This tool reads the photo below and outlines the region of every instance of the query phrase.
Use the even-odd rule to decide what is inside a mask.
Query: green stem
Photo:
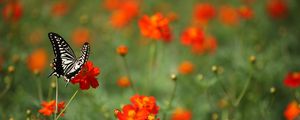
[[[42,101],[43,100],[42,89],[41,82],[39,78],[39,75],[36,75],[37,79],[36,80],[37,84],[38,96],[39,100]]]
[[[170,109],[173,101],[174,100],[177,87],[177,81],[175,81],[174,89],[173,89],[170,100],[169,100],[166,110],[167,111]],[[166,116],[167,113],[166,112],[164,113],[162,118],[164,118],[161,120],[165,120],[165,119],[167,115]]]
[[[65,107],[58,115],[55,120],[59,120],[58,119],[65,111],[68,107],[69,105],[75,97],[79,91],[79,89],[75,91],[75,92],[70,99]]]
[[[153,41],[150,47],[150,53],[149,51],[150,55],[149,70],[148,75],[149,75],[147,80],[145,82],[145,88],[144,86],[145,90],[145,93],[148,93],[149,92],[149,88],[150,82],[152,79],[153,74],[154,70],[154,66],[156,61],[157,41]]]
[[[225,87],[222,81],[219,80],[219,77],[216,73],[216,78],[218,82],[219,82],[222,89],[225,94],[229,99],[230,103],[232,104],[234,103],[230,100],[233,98],[232,96]]]
[[[54,119],[55,119],[58,112],[58,86],[59,88],[58,83],[58,78],[56,78],[55,82],[56,86],[55,84],[56,89],[55,96],[55,102],[56,100],[55,104],[55,108]]]
[[[130,72],[129,66],[126,58],[125,57],[124,55],[123,58],[122,56],[125,66],[126,73],[131,84],[130,85],[131,88],[134,93],[137,93],[137,91],[134,85],[134,83],[131,77]]]
[[[249,86],[251,80],[253,76],[253,67],[252,69],[253,65],[251,68],[251,69],[249,77],[245,84],[245,85],[241,93],[238,97],[235,103],[234,102],[234,106],[238,106],[240,102],[244,96]]]
[[[246,82],[244,87],[241,93],[238,97],[234,105],[234,106],[238,106],[240,102],[244,96],[249,86],[250,80],[251,82],[252,77],[250,75],[250,77]]]
[[[51,80],[48,92],[47,100],[50,100],[53,92],[52,82]]]

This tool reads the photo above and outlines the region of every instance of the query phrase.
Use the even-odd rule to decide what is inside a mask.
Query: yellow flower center
[[[130,110],[128,113],[128,115],[130,118],[134,118],[136,113],[134,110]]]

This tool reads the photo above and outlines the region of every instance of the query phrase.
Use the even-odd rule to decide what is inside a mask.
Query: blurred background
[[[191,0],[184,1],[175,0],[94,0],[90,1],[72,0],[0,0],[1,17],[0,22],[0,119],[52,119],[52,117],[43,116],[38,111],[42,108],[41,102],[55,99],[54,77],[46,78],[52,71],[50,65],[54,57],[51,44],[47,34],[52,31],[60,34],[72,47],[76,55],[80,57],[80,50],[84,42],[90,42],[91,50],[89,60],[102,71],[98,77],[99,87],[79,92],[61,119],[80,120],[96,119],[101,120],[115,120],[113,109],[121,109],[124,104],[130,103],[130,97],[137,93],[148,96],[154,96],[160,109],[157,117],[162,119],[164,113],[167,120],[206,120],[210,119],[217,120],[251,120],[255,119],[274,120],[288,119],[286,110],[289,103],[300,97],[296,89],[288,86],[283,82],[287,73],[299,71],[300,62],[300,32],[299,1],[295,0]],[[64,88],[65,82],[61,77],[59,81],[59,101],[67,101],[78,88],[78,85],[70,85]],[[144,32],[150,29],[152,24],[164,24],[162,28],[167,28],[162,33],[169,33],[164,37],[154,37]],[[128,49],[126,56],[120,56],[116,50],[120,45],[125,45]],[[168,22],[151,23],[157,14],[161,15]],[[130,87],[130,83],[134,85],[138,92],[133,92]],[[173,92],[174,96],[171,106],[168,106]],[[293,116],[298,116],[300,109],[296,107],[296,112]],[[133,82],[128,81],[129,74]],[[176,118],[176,114],[184,114]]]

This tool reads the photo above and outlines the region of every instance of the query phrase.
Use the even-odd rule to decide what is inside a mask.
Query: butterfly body
[[[53,75],[57,76],[59,79],[62,75],[67,82],[67,83],[75,77],[79,72],[82,68],[82,67],[88,59],[90,48],[89,44],[87,42],[85,43],[84,44],[81,50],[81,55],[78,59],[75,55],[74,52],[67,42],[59,35],[56,33],[51,32],[47,34],[51,42],[53,49],[55,57],[53,60],[53,63],[52,63],[54,71],[49,75],[49,77]]]

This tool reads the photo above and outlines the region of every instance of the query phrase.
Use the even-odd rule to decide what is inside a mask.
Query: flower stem
[[[126,73],[131,84],[130,84],[132,91],[136,93],[137,91],[134,85],[134,83],[131,77],[130,72],[129,66],[126,58],[125,57],[125,56],[122,57],[125,65],[125,67]]]
[[[250,82],[253,78],[253,66],[251,66],[251,69],[249,77],[245,84],[245,85],[241,93],[238,97],[235,103],[234,102],[234,106],[238,106],[240,102],[244,96],[249,86]]]
[[[165,113],[164,113],[162,118],[164,118],[161,120],[165,120],[165,119],[167,115],[166,115],[168,110],[170,109],[173,101],[174,100],[177,87],[177,81],[173,81],[175,82],[174,88],[171,94],[171,97],[168,103]]]
[[[36,80],[38,93],[38,97],[41,102],[43,100],[42,89],[41,82],[39,78],[39,75],[36,75],[37,79]]]
[[[59,120],[58,119],[65,111],[68,107],[69,105],[75,97],[79,91],[79,89],[77,89],[70,99],[65,107],[58,115],[55,120]]]
[[[55,95],[55,102],[56,100],[55,105],[55,109],[54,118],[55,120],[58,110],[58,78],[56,78],[55,81],[55,86],[56,90]]]
[[[145,88],[144,86],[145,90],[145,93],[148,93],[149,92],[149,88],[150,82],[152,79],[154,70],[154,66],[156,62],[156,58],[157,44],[158,44],[157,41],[153,41],[150,47],[149,54],[150,58],[148,59],[150,60],[149,65],[148,79],[145,81]]]

